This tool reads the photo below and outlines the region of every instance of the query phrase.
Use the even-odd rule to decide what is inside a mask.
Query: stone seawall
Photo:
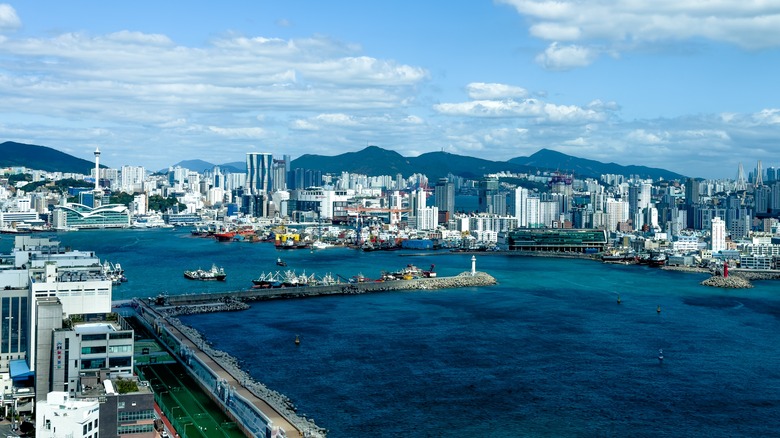
[[[386,281],[380,282],[340,283],[332,285],[256,289],[206,294],[178,295],[166,297],[163,305],[155,306],[158,311],[168,316],[221,311],[244,310],[245,302],[278,299],[302,298],[331,295],[346,295],[390,291],[413,290],[433,290],[468,287],[479,287],[492,285],[497,283],[495,278],[485,272],[477,272],[473,275],[468,271],[455,276]]]
[[[752,288],[753,286],[748,280],[736,275],[732,275],[728,277],[718,276],[713,276],[701,282],[702,285],[714,287],[725,288],[737,289],[746,288]]]

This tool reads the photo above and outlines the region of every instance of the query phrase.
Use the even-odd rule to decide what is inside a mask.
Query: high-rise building
[[[439,210],[439,212],[447,211],[451,214],[454,213],[455,206],[454,195],[455,197],[454,183],[450,182],[447,178],[439,178],[435,187],[435,205]]]
[[[487,212],[492,213],[494,195],[498,194],[499,188],[499,182],[497,178],[493,177],[486,177],[479,181],[478,198],[478,208],[480,212]]]
[[[102,204],[103,191],[100,187],[100,169],[99,162],[100,152],[98,147],[94,152],[95,158],[95,186],[93,192],[93,203],[92,208],[99,208]]]
[[[274,159],[272,167],[272,188],[273,192],[287,190],[287,169],[289,165],[284,159],[280,160]]]
[[[271,153],[257,153],[249,152],[246,158],[247,175],[246,182],[249,192],[253,194],[263,194],[271,192],[273,179],[272,170],[273,161]]]
[[[726,228],[725,223],[720,217],[716,217],[712,219],[711,230],[711,249],[712,253],[720,252],[726,249]]]

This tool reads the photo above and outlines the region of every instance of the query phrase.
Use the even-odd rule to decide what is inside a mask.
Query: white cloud
[[[0,4],[0,31],[9,30],[14,30],[21,27],[21,21],[16,13],[15,9],[11,5],[7,4]]]
[[[525,98],[528,94],[527,90],[521,87],[514,86],[496,83],[485,83],[477,82],[468,84],[466,88],[469,98],[477,100],[488,99],[517,98]]]
[[[665,142],[666,134],[657,134],[649,132],[643,129],[638,129],[628,133],[627,138],[628,142],[638,143],[648,145],[655,145],[660,144]]]
[[[532,118],[536,121],[542,123],[546,122],[553,123],[582,123],[603,120],[606,116],[601,112],[572,105],[559,105],[548,103],[535,99],[528,99],[517,101],[510,99],[504,100],[477,100],[459,103],[443,103],[434,105],[434,109],[442,114],[454,116],[485,117],[505,117]]]
[[[619,0],[497,0],[513,7],[530,22],[529,31],[532,36],[551,43],[545,51],[537,56],[536,61],[547,69],[564,70],[590,65],[602,52],[614,55],[648,45],[668,46],[673,42],[702,39],[732,44],[750,50],[780,47],[780,2],[764,0],[669,0],[647,1]]]
[[[230,128],[226,128],[214,126],[209,126],[207,129],[212,132],[224,137],[233,138],[263,138],[266,134],[264,130],[258,127]]]
[[[605,40],[615,42],[652,42],[664,40],[680,40],[694,38],[705,38],[715,41],[728,42],[750,49],[780,46],[780,4],[774,1],[754,0],[660,0],[656,1],[602,0],[579,1],[575,0],[498,0],[514,7],[518,12],[532,20],[531,35],[550,41],[582,41]]]
[[[756,123],[764,125],[775,125],[780,124],[780,109],[765,109],[757,113],[752,116]]]
[[[349,126],[354,126],[358,123],[353,119],[353,117],[346,114],[319,114],[315,119],[320,122],[324,124],[332,125]]]
[[[544,52],[537,55],[536,62],[545,68],[551,70],[567,70],[578,67],[583,67],[591,64],[597,58],[598,54],[595,50],[584,46],[573,45],[559,46],[557,42],[552,42]]]

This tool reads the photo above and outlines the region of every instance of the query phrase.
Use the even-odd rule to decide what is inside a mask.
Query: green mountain
[[[548,149],[542,149],[528,157],[518,157],[510,159],[510,163],[543,169],[559,170],[564,173],[573,173],[580,177],[599,178],[601,174],[636,175],[642,178],[646,178],[670,180],[677,180],[685,178],[685,176],[663,169],[632,165],[625,166],[614,163],[606,163],[572,156]]]
[[[400,173],[406,177],[414,173],[424,174],[431,180],[444,177],[449,173],[470,178],[478,178],[487,173],[493,173],[503,171],[527,172],[529,167],[513,163],[499,162],[442,152],[425,153],[417,157],[404,157],[396,152],[383,149],[376,146],[370,146],[360,151],[346,153],[334,156],[327,156],[306,154],[292,161],[291,169],[299,168],[319,170],[325,173],[338,173],[343,171],[369,175],[393,175]]]
[[[0,144],[0,167],[13,167],[22,166],[31,169],[41,170],[54,172],[75,173],[89,175],[94,166],[94,162],[74,157],[70,155],[48,147],[14,142],[9,141]]]

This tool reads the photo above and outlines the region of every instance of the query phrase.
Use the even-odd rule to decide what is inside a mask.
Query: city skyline
[[[45,145],[87,160],[99,146],[103,163],[115,167],[126,164],[162,169],[182,159],[202,159],[216,164],[243,160],[247,153],[262,152],[297,157],[305,153],[333,155],[375,145],[410,156],[438,150],[494,160],[528,156],[543,148],[597,161],[651,166],[703,178],[734,178],[740,162],[749,170],[759,159],[767,169],[780,148],[778,93],[772,82],[780,44],[780,9],[768,4],[725,1],[714,4],[674,3],[539,2],[526,0],[503,0],[457,5],[398,3],[393,4],[272,2],[237,3],[216,8],[205,2],[91,4],[86,2],[0,3],[0,41],[1,139]]]

